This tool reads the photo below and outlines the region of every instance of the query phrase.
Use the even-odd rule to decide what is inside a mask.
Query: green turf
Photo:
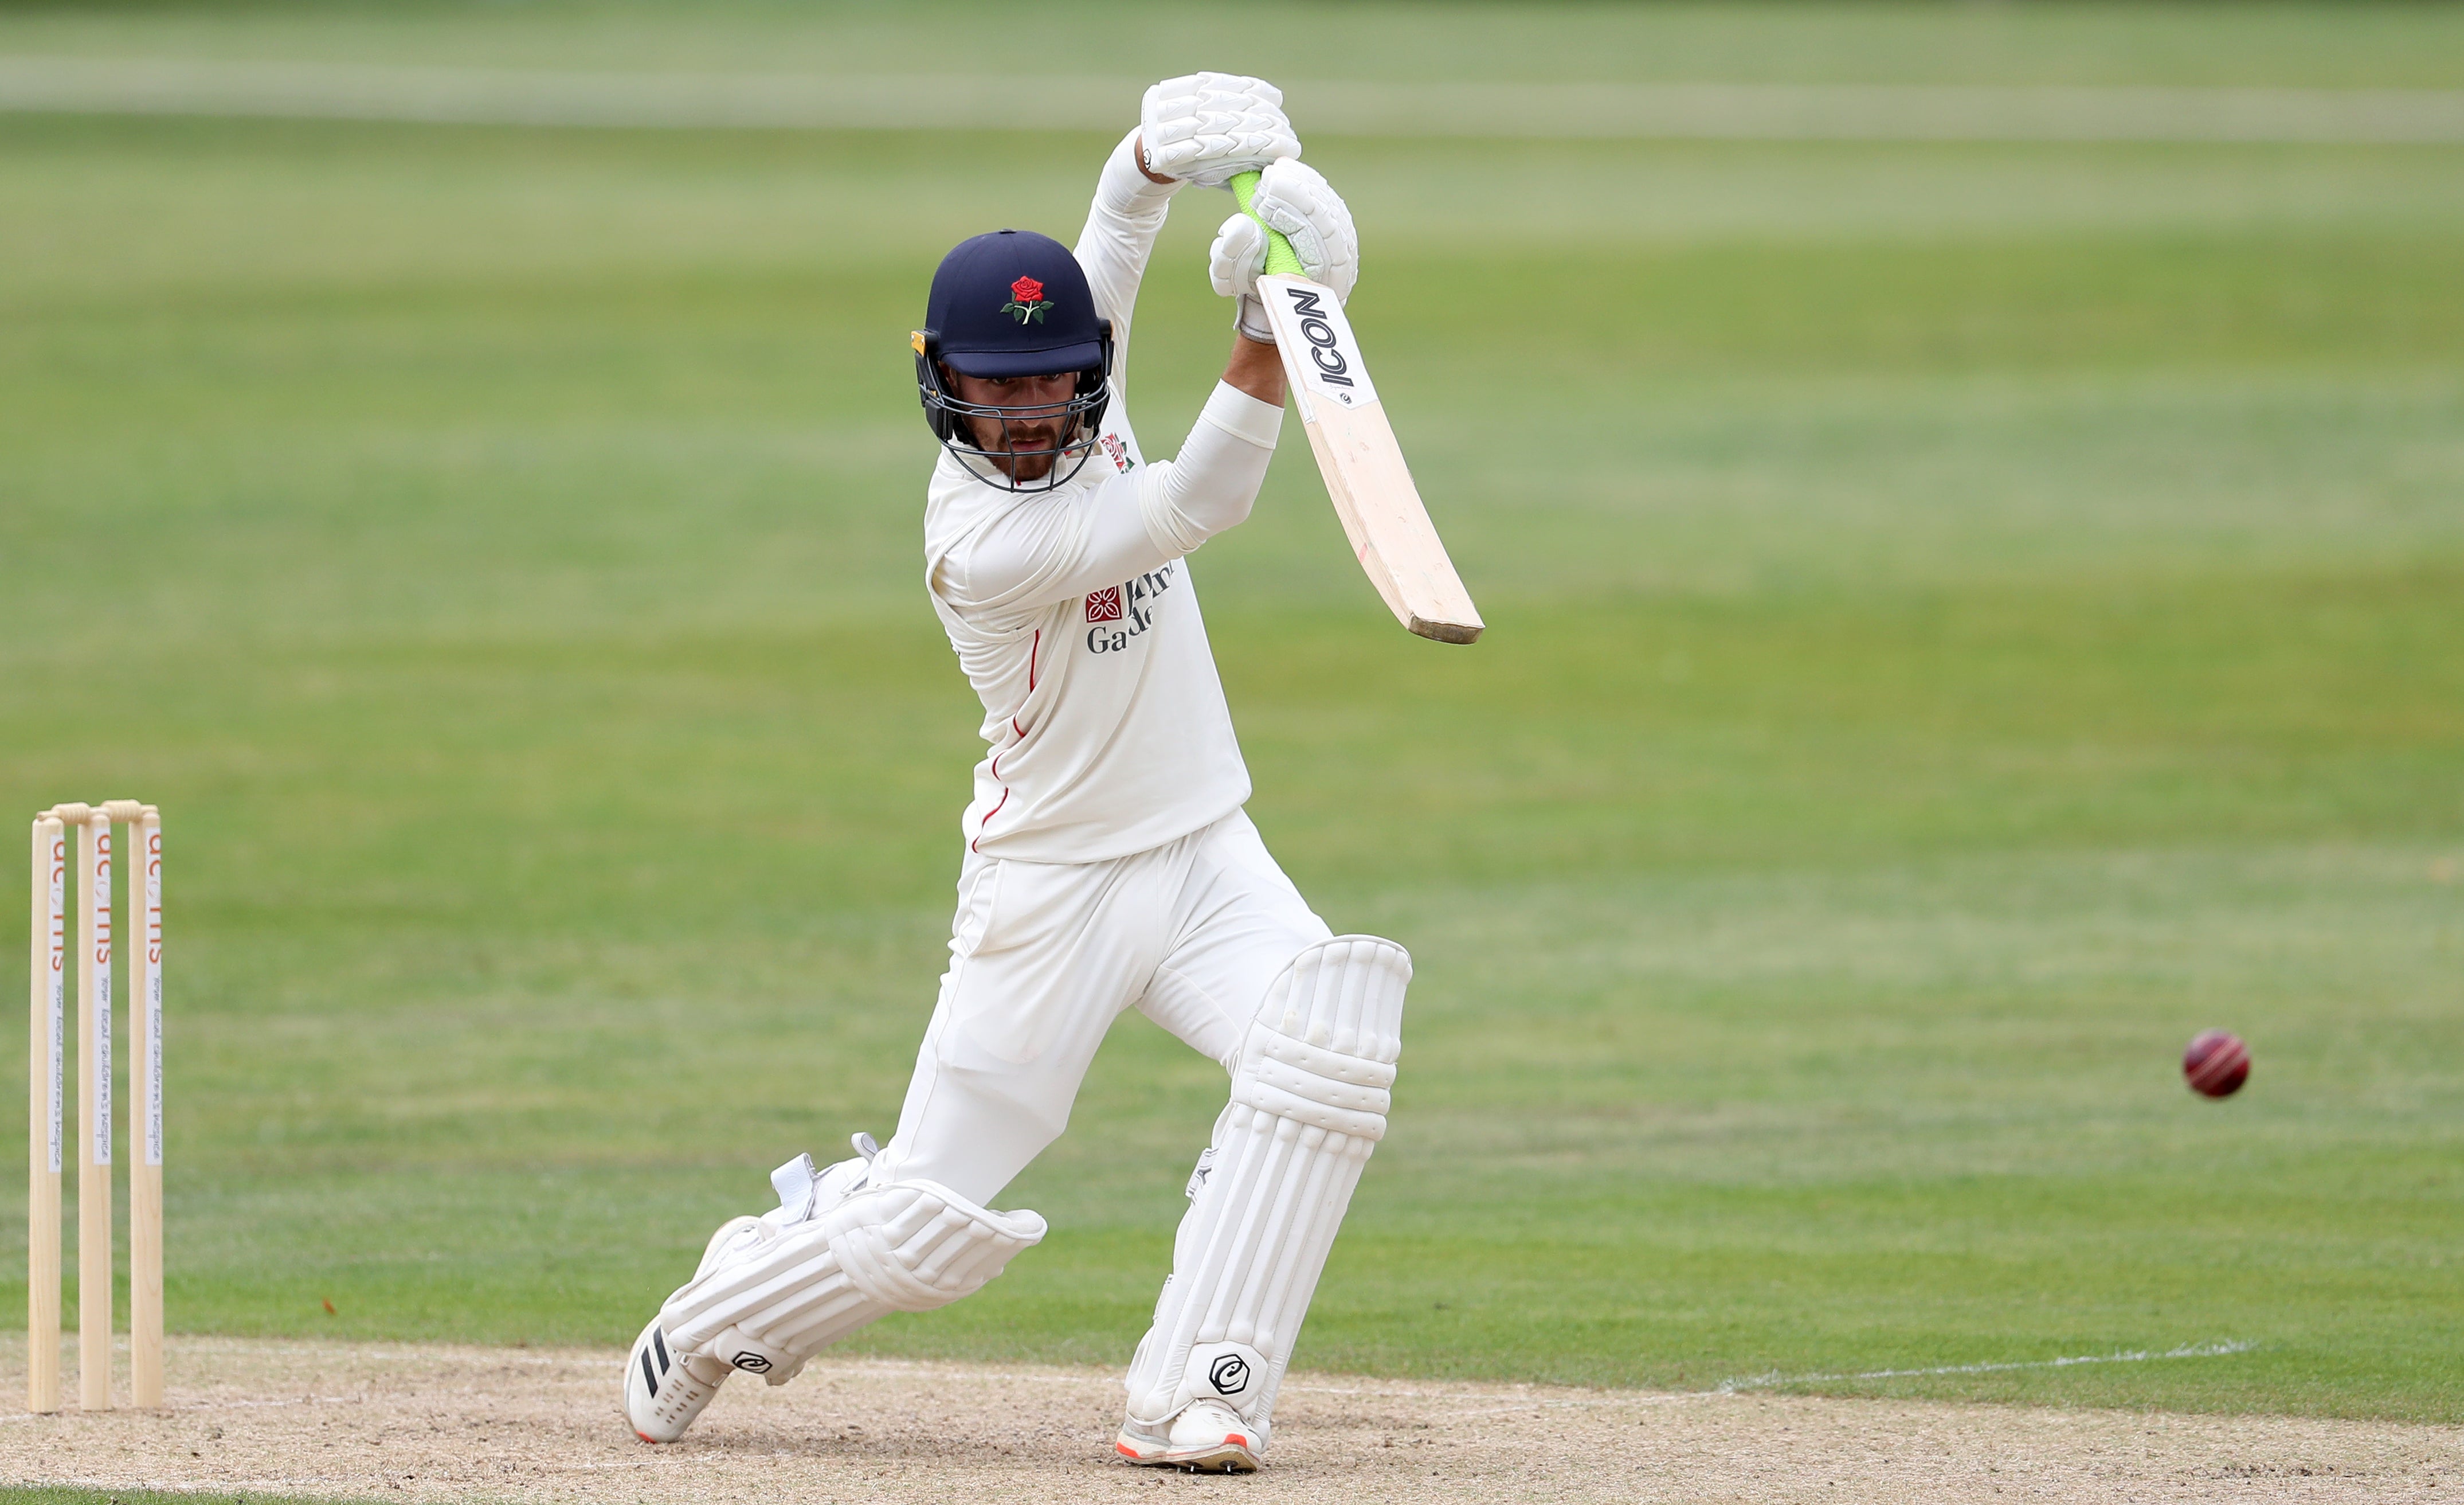
[[[1420,967],[1396,1116],[1323,1289],[1300,1361],[1392,1373],[1896,1393],[2464,1420],[2464,148],[1329,142],[1310,153],[1355,199],[1369,258],[1353,316],[1427,493],[1492,627],[1469,651],[1405,638],[1356,576],[1301,444],[1281,456],[1256,519],[1196,561],[1269,840],[1331,921],[1402,939]],[[904,342],[938,250],[991,223],[1074,230],[1102,137],[944,135],[583,132],[0,117],[0,791],[11,808],[135,791],[166,809],[172,1017],[169,1312],[182,1331],[619,1343],[779,1159],[891,1124],[937,971],[976,714],[918,587],[917,511],[930,443],[913,410]],[[1414,39],[1294,73],[2453,86],[2464,46],[2453,10],[1795,7],[1588,12],[1345,10]],[[1054,1235],[979,1299],[868,1334],[865,1350],[1120,1362],[1141,1325],[1221,1077],[1135,1020],[1106,1048],[1069,1134],[1004,1200],[1051,1216]],[[0,13],[0,50],[664,66],[912,58],[916,32],[824,12],[325,9]],[[1170,451],[1219,366],[1225,319],[1200,270],[1221,198],[1178,209],[1140,314],[1133,408],[1151,451]],[[2178,1085],[2181,1042],[2217,1023],[2251,1036],[2258,1070],[2240,1099],[2204,1104]],[[1160,11],[1100,72],[1182,66],[1193,20]],[[1862,1373],[2220,1346],[2227,1354],[1905,1378]]]

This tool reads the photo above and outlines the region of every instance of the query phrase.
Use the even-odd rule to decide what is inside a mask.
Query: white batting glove
[[[1251,213],[1237,213],[1223,223],[1210,251],[1210,279],[1217,294],[1240,299],[1235,323],[1244,335],[1266,343],[1274,342],[1256,290],[1256,279],[1264,270],[1269,243],[1260,217],[1288,238],[1307,277],[1329,286],[1343,302],[1358,279],[1357,233],[1350,210],[1320,172],[1296,160],[1279,160],[1266,167],[1252,197]]]
[[[1282,108],[1282,92],[1263,80],[1244,76],[1204,72],[1162,81],[1145,91],[1139,135],[1149,171],[1158,175],[1191,182],[1202,187],[1220,187],[1239,172],[1262,169],[1273,162],[1298,156],[1302,146]]]

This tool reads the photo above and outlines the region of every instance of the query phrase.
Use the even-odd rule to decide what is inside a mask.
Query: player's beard
[[[1064,417],[1058,415],[1037,419],[977,420],[979,445],[990,454],[991,462],[1017,485],[1042,480],[1050,474],[1058,460]],[[987,427],[999,430],[990,435],[982,431]],[[1013,451],[1045,452],[1017,454]]]

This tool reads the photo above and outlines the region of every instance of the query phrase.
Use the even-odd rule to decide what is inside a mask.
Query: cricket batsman
[[[925,587],[984,710],[947,968],[892,1139],[823,1169],[802,1155],[772,1175],[780,1206],[720,1227],[689,1282],[670,1295],[627,1357],[623,1401],[645,1441],[676,1441],[736,1370],[782,1384],[815,1353],[892,1311],[926,1312],[975,1293],[1046,1231],[1041,1216],[989,1205],[1064,1128],[1084,1074],[1114,1017],[1133,1007],[1227,1070],[1230,1096],[1198,1162],[1152,1327],[1131,1360],[1117,1453],[1137,1464],[1245,1473],[1268,1451],[1275,1393],[1354,1185],[1384,1127],[1410,965],[1402,947],[1373,936],[1333,936],[1280,869],[1243,809],[1251,790],[1201,619],[1188,556],[1248,515],[1279,436],[1286,377],[1256,291],[1270,225],[1289,238],[1309,276],[1347,297],[1358,271],[1351,213],[1301,152],[1275,88],[1254,77],[1199,73],[1147,90],[1140,123],[1108,158],[1076,249],[1008,229],[963,241],[938,266],[913,348],[923,415],[941,446],[925,504]],[[1173,459],[1148,459],[1125,409],[1125,376],[1136,293],[1174,194],[1264,169],[1250,208],[1224,222],[1210,251],[1212,285],[1236,302],[1235,334],[1221,381]]]

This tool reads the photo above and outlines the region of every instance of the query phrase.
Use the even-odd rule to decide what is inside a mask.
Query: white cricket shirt
[[[1208,536],[1245,518],[1272,453],[1282,410],[1220,384],[1176,461],[1147,462],[1129,425],[1123,382],[1136,289],[1175,187],[1151,184],[1136,170],[1132,137],[1108,163],[1075,255],[1088,276],[1098,314],[1114,324],[1113,389],[1097,452],[1070,481],[1050,491],[1015,494],[981,483],[944,451],[930,485],[926,517],[927,583],[937,614],[986,713],[980,733],[988,745],[962,825],[970,849],[988,856],[1044,862],[1094,862],[1154,849],[1238,810],[1251,792],[1184,556]]]

